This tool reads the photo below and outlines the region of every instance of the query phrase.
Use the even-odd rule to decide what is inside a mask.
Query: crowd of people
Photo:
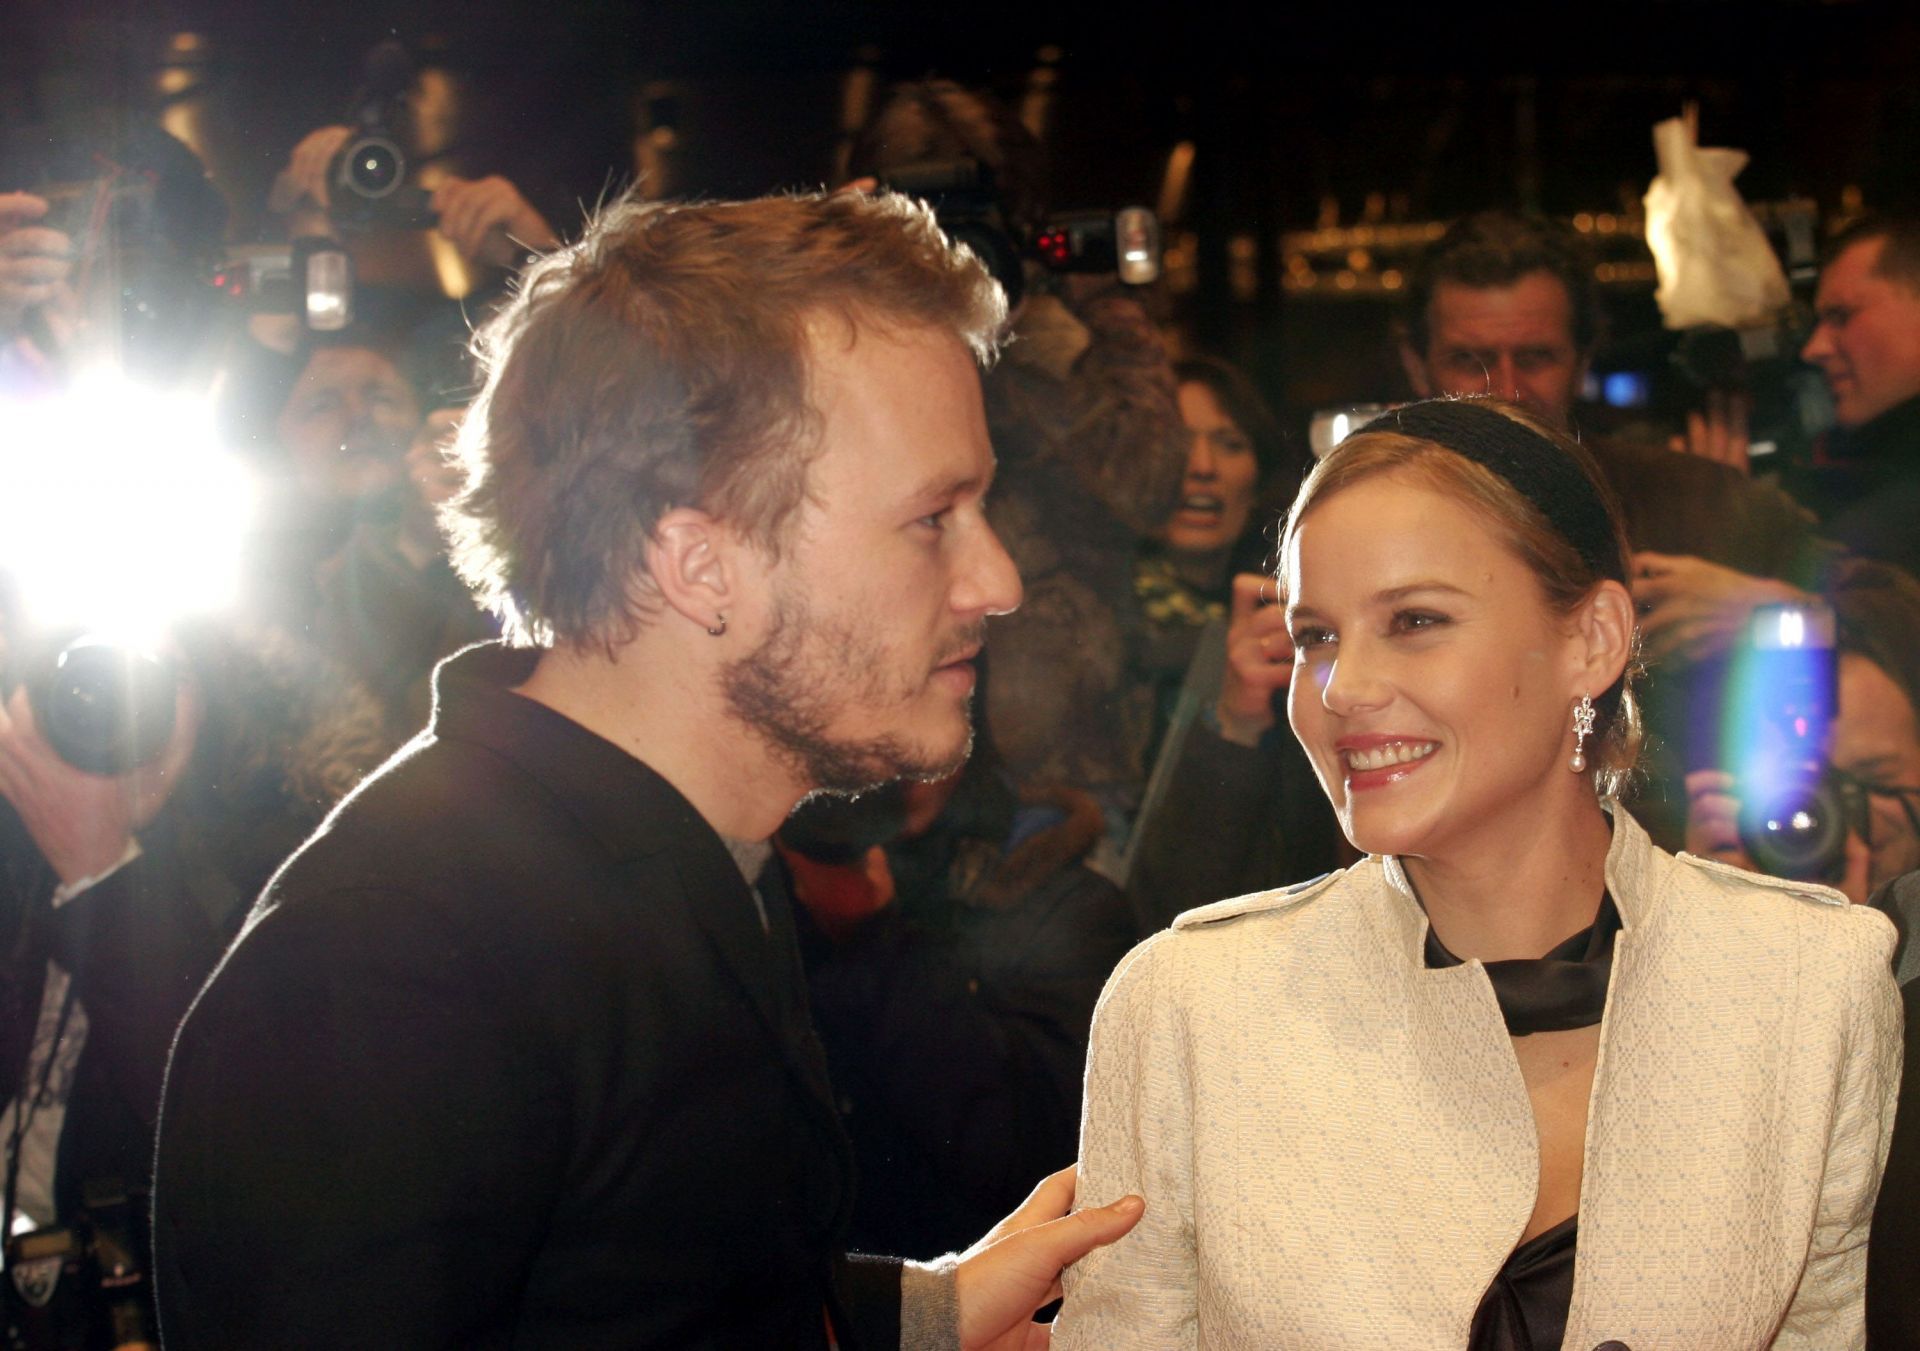
[[[48,617],[0,563],[0,1042],[12,1344],[67,1346],[90,1318],[153,1316],[168,1345],[988,1345],[1020,1337],[1068,1264],[1063,1345],[1851,1346],[1920,1344],[1920,1108],[1898,1116],[1900,983],[1920,971],[1920,224],[1861,217],[1830,239],[1802,358],[1825,377],[1835,416],[1809,461],[1767,471],[1723,399],[1676,434],[1615,429],[1580,399],[1607,330],[1592,259],[1566,224],[1495,209],[1454,222],[1412,271],[1397,332],[1408,402],[1314,461],[1245,369],[1178,346],[1140,289],[1019,259],[998,279],[889,184],[928,164],[978,166],[1011,240],[1045,216],[1040,149],[1013,114],[978,92],[930,79],[895,88],[853,144],[847,188],[733,204],[615,203],[582,227],[550,222],[503,178],[443,179],[426,200],[437,230],[483,282],[464,308],[366,292],[345,325],[178,303],[164,333],[126,333],[111,233],[139,218],[141,264],[163,280],[209,249],[206,187],[184,147],[144,130],[88,149],[115,170],[83,218],[28,175],[0,182],[0,412],[69,396],[77,367],[101,353],[213,389],[221,429],[260,487],[231,604],[146,639],[170,682],[162,734],[116,763],[79,763],[49,719],[55,676],[93,635]],[[1831,722],[1808,752],[1834,838],[1793,880],[1766,876],[1740,698],[1757,632],[1783,615],[1831,632]],[[291,149],[272,198],[294,257],[359,241],[333,211],[348,128],[323,127]],[[129,1197],[136,1216],[115,1281],[99,1277]],[[62,1278],[87,1290],[59,1329],[44,1295]]]

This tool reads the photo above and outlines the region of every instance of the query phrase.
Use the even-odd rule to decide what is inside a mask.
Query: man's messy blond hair
[[[525,271],[516,297],[482,328],[474,341],[486,381],[455,442],[467,486],[444,513],[458,571],[519,645],[616,646],[630,640],[659,601],[644,562],[647,542],[664,513],[684,505],[709,510],[777,557],[790,519],[805,498],[808,466],[819,449],[820,416],[810,396],[810,336],[824,318],[849,332],[929,329],[954,335],[987,364],[996,352],[1007,319],[1003,294],[971,253],[948,242],[926,205],[897,195],[842,192],[703,204],[650,203],[629,197],[601,210],[578,242],[537,260]]]

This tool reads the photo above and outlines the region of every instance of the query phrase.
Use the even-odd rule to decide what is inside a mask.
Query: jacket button
[[[1614,1339],[1610,1339],[1595,1346],[1594,1351],[1632,1351],[1626,1343]]]

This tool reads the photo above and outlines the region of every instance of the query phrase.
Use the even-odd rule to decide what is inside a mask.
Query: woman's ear
[[[1632,656],[1635,632],[1635,607],[1630,592],[1618,581],[1604,580],[1595,587],[1578,612],[1577,630],[1582,660],[1582,678],[1587,688],[1577,692],[1597,694],[1610,688],[1621,676]]]
[[[656,524],[646,547],[645,558],[649,577],[670,611],[716,635],[726,632],[726,615],[734,608],[739,586],[732,536],[715,518],[697,508],[683,507],[667,511]]]

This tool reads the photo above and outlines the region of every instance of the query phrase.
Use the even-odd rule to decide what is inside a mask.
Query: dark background
[[[185,124],[231,205],[236,235],[255,229],[269,180],[303,132],[342,117],[368,47],[389,35],[404,39],[441,77],[452,168],[511,176],[564,230],[605,188],[641,173],[655,194],[739,195],[834,180],[848,101],[893,79],[937,73],[985,86],[1043,113],[1057,205],[1160,204],[1170,152],[1184,141],[1194,148],[1191,177],[1169,223],[1179,262],[1167,315],[1187,345],[1240,356],[1292,407],[1398,391],[1384,335],[1392,294],[1374,283],[1397,258],[1375,249],[1351,292],[1332,288],[1345,246],[1311,260],[1323,275],[1313,289],[1285,283],[1300,231],[1324,224],[1428,222],[1487,205],[1521,205],[1568,217],[1618,216],[1619,235],[1595,236],[1623,265],[1609,297],[1624,339],[1657,323],[1633,214],[1652,174],[1651,124],[1697,102],[1703,143],[1740,146],[1753,158],[1739,185],[1750,202],[1809,197],[1829,218],[1849,205],[1913,208],[1920,127],[1920,6],[1859,0],[1633,0],[1605,5],[1167,6],[1148,22],[1087,6],[823,3],[446,0],[173,0],[167,3],[0,0],[0,118],[13,127],[54,123],[74,109],[119,102]]]

